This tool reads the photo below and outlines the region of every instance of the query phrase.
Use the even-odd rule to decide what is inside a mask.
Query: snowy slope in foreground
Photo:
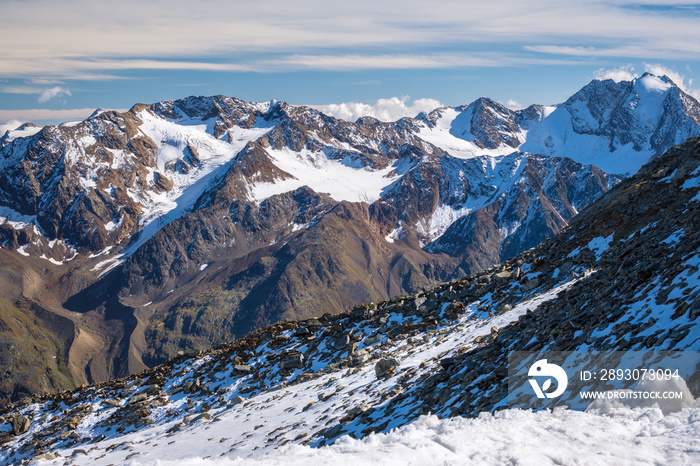
[[[154,465],[165,466],[198,465],[226,466],[241,465],[263,466],[282,465],[288,466],[327,465],[424,465],[431,464],[454,465],[500,465],[507,464],[530,465],[576,465],[610,465],[699,464],[700,456],[697,444],[700,433],[700,408],[693,408],[664,417],[659,409],[642,409],[617,413],[613,418],[595,413],[562,410],[533,412],[521,410],[504,410],[493,415],[486,413],[473,419],[457,418],[441,420],[434,416],[423,416],[412,423],[385,434],[373,434],[359,441],[346,435],[330,446],[318,448],[294,445],[255,459],[206,459],[192,457],[176,461],[132,462],[133,465]]]
[[[343,350],[333,336],[308,339],[301,331],[287,330],[271,341],[246,351],[253,356],[245,362],[253,372],[249,373],[235,367],[236,357],[211,355],[175,364],[163,384],[158,403],[149,402],[149,425],[136,429],[128,425],[132,416],[129,412],[141,412],[154,387],[138,377],[130,380],[117,396],[105,387],[77,401],[32,405],[22,412],[34,421],[27,432],[8,445],[16,452],[21,452],[37,436],[48,440],[65,427],[55,414],[65,406],[64,416],[75,424],[75,435],[82,440],[79,445],[62,436],[52,451],[60,455],[52,464],[59,464],[59,458],[72,457],[76,465],[98,465],[123,464],[133,458],[152,464],[158,460],[174,461],[190,455],[256,458],[291,442],[319,446],[319,430],[333,429],[339,419],[366,414],[371,407],[384,405],[386,395],[396,389],[399,378],[401,386],[436,369],[441,358],[452,356],[469,347],[473,348],[495,328],[501,328],[515,321],[530,308],[535,308],[574,285],[580,279],[575,279],[524,301],[507,312],[490,317],[478,307],[492,303],[489,298],[470,304],[458,319],[439,326],[433,331],[413,336],[399,336],[392,340],[381,327],[371,334],[364,322],[355,323],[348,331],[351,340],[360,337],[360,341]],[[390,377],[376,377],[375,362],[389,356],[400,361],[400,372]],[[420,318],[396,312],[382,318],[390,328],[422,325]],[[279,362],[293,354],[307,354],[305,368],[282,369]],[[395,415],[388,427],[399,427],[413,408],[405,408],[403,415]],[[346,369],[338,366],[335,361],[345,354],[355,367]],[[204,374],[201,385],[207,387],[201,392],[191,391],[192,381]],[[16,460],[17,456],[7,455],[0,451],[0,462]],[[335,436],[327,432],[326,439]]]

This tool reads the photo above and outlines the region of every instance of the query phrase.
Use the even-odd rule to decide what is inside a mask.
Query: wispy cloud
[[[60,86],[55,86],[50,88],[46,88],[33,86],[2,86],[0,89],[0,93],[17,94],[25,94],[29,95],[34,94],[39,94],[38,100],[40,103],[44,103],[55,98],[72,95],[71,91]]]
[[[65,79],[93,81],[100,80],[124,79],[124,77],[109,73],[115,71],[140,70],[189,70],[212,71],[254,71],[259,68],[251,64],[218,63],[186,60],[124,59],[110,59],[94,58],[77,60],[73,58],[52,57],[39,60],[31,60],[23,58],[9,58],[4,61],[0,76],[11,77],[29,77],[42,74],[42,78],[30,78],[30,81],[37,82],[55,83]],[[48,78],[44,76],[52,76],[55,78]]]
[[[45,60],[40,70],[36,62],[24,59],[3,61],[4,68],[0,70],[0,76],[11,77],[27,77],[37,73],[75,80],[100,80],[125,79],[117,73],[132,70],[177,70],[227,72],[257,72],[262,73],[313,70],[334,71],[348,71],[382,69],[390,70],[409,69],[436,69],[515,66],[527,64],[578,64],[582,62],[559,57],[553,58],[524,57],[493,52],[479,54],[461,53],[404,53],[382,54],[371,53],[333,54],[296,54],[268,56],[264,55],[246,59],[239,63],[195,61],[187,60],[123,59],[89,59],[81,60],[54,58]]]
[[[636,77],[634,71],[634,67],[631,65],[625,65],[619,67],[610,69],[606,69],[602,68],[594,72],[594,78],[602,80],[611,79],[616,82],[625,81],[630,81]]]
[[[113,60],[99,59],[94,60],[86,60],[71,64],[74,66],[97,70],[142,70],[146,69],[161,70],[193,70],[216,71],[249,71],[255,68],[251,66],[231,63],[217,63],[197,61],[181,60],[128,59]]]
[[[0,124],[0,137],[4,135],[6,131],[10,131],[15,129],[22,125],[25,121],[14,119],[12,120],[5,122],[7,123]]]
[[[506,107],[507,107],[511,109],[516,110],[524,108],[524,106],[519,102],[513,99],[510,99],[505,102]]]
[[[56,87],[49,88],[40,93],[38,100],[40,103],[44,103],[56,98],[59,98],[65,96],[70,96],[72,95],[70,91],[59,86],[54,86]]]
[[[4,93],[13,94],[28,94],[26,95],[35,94],[40,94],[42,91],[42,89],[34,87],[28,86],[0,86],[0,92]]]
[[[30,78],[29,81],[30,84],[42,86],[46,85],[59,84],[63,84],[63,81],[58,79],[42,78]]]
[[[357,54],[349,55],[294,55],[273,61],[275,64],[294,69],[348,70],[367,69],[408,69],[437,68],[452,68],[466,66],[475,66],[479,67],[492,66],[498,66],[499,62],[493,59],[477,57],[464,54],[447,54],[425,55],[400,54],[396,55],[388,54],[377,55]]]
[[[700,5],[696,4],[673,3],[669,4],[662,4],[656,1],[649,3],[633,3],[620,5],[622,8],[634,11],[645,12],[643,13],[652,12],[657,14],[676,15],[680,15],[684,16],[689,15],[700,15]]]
[[[536,52],[553,55],[559,55],[581,57],[610,57],[625,58],[658,59],[700,59],[700,44],[692,42],[679,43],[661,42],[649,43],[641,40],[639,44],[614,46],[571,46],[549,45],[530,45],[523,47],[528,51]]]
[[[316,0],[249,2],[205,0],[195,8],[186,0],[125,1],[109,4],[80,0],[58,3],[50,0],[34,0],[30,2],[3,2],[3,13],[0,17],[0,76],[51,81],[66,79],[109,79],[126,75],[125,70],[165,69],[233,72],[237,71],[324,70],[433,68],[495,66],[519,66],[532,52],[569,57],[623,57],[700,59],[696,13],[696,9],[642,1],[632,4],[622,0],[579,2],[572,0],[543,0],[539,2],[506,1],[481,3],[446,0],[436,6],[422,0],[358,0],[351,2],[321,2]],[[503,55],[504,47],[516,55]]]
[[[664,66],[660,64],[645,64],[645,71],[652,73],[659,76],[664,75],[668,76],[678,87],[700,101],[700,89],[695,89],[693,86],[693,79],[688,79],[682,74],[673,69]]]
[[[348,121],[354,121],[358,118],[367,116],[376,118],[382,121],[395,121],[404,117],[414,117],[421,112],[429,112],[443,105],[439,100],[428,98],[421,98],[410,101],[410,96],[403,96],[401,97],[393,97],[385,99],[380,99],[370,104],[358,102],[350,102],[317,106],[312,106],[329,115]]]

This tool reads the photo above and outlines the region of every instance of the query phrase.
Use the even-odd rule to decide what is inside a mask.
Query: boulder
[[[290,369],[299,369],[303,367],[304,361],[304,356],[300,352],[295,354],[291,354],[287,356],[282,360],[281,365],[281,369],[289,370]]]
[[[378,378],[385,377],[391,375],[394,371],[399,365],[399,363],[396,359],[392,358],[388,358],[384,359],[380,359],[375,365],[375,373]]]
[[[12,429],[14,435],[21,435],[27,432],[31,425],[31,421],[27,417],[20,415],[16,415],[12,417]]]
[[[251,366],[246,364],[237,364],[233,366],[234,373],[239,374],[247,374],[251,372],[252,370]]]

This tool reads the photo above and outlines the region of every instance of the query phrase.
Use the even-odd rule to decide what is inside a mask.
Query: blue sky
[[[350,120],[364,113],[391,119],[441,105],[462,105],[484,95],[512,106],[559,103],[594,78],[611,77],[624,80],[648,70],[667,74],[695,97],[700,97],[692,82],[700,67],[700,2],[553,1],[495,0],[487,3],[470,1],[356,0],[351,2],[262,0],[257,2],[225,1],[103,1],[0,0],[0,124],[12,120],[45,123],[85,118],[95,108],[127,109],[137,102],[149,103],[192,95],[224,94],[258,102],[278,98],[293,104],[313,105]]]

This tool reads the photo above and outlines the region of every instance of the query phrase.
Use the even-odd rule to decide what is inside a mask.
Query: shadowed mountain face
[[[557,234],[574,216],[622,179],[585,162],[623,160],[621,174],[683,138],[698,133],[698,104],[666,79],[647,75],[632,83],[593,82],[559,107],[534,106],[516,113],[488,99],[387,124],[366,118],[350,123],[280,101],[258,104],[222,96],[196,97],[136,106],[126,113],[98,112],[85,121],[14,134],[10,131],[0,138],[0,297],[3,308],[0,330],[11,358],[0,399],[16,399],[25,394],[122,376],[163,361],[181,351],[208,348],[274,322],[340,312],[357,303],[385,299],[446,280],[482,271]],[[31,344],[43,350],[17,350]],[[585,141],[585,151],[571,141]],[[38,367],[51,368],[45,372],[27,370]]]
[[[574,424],[603,419],[643,420],[641,439],[673,425],[675,433],[689,432],[682,445],[692,445],[700,395],[700,369],[695,358],[700,347],[700,138],[694,138],[651,161],[579,213],[561,232],[537,246],[480,273],[425,288],[416,293],[358,305],[340,314],[275,323],[217,348],[176,357],[159,366],[124,379],[51,395],[36,396],[0,409],[0,461],[15,464],[36,458],[63,463],[68,456],[76,465],[123,464],[135,457],[143,463],[215,456],[253,460],[272,451],[277,462],[281,446],[323,446],[348,435],[358,439],[410,425],[425,413],[433,416],[418,422],[436,422],[436,418],[479,416],[481,422],[495,422],[488,412],[501,411],[496,417],[510,421],[528,412],[530,427],[554,413],[567,413]],[[567,393],[558,400],[538,401],[533,391],[509,397],[508,386],[516,378],[507,361],[512,351],[577,351],[561,362],[567,369],[600,367],[585,358],[596,352],[647,351],[638,369],[679,368],[685,375],[648,383],[652,379],[628,380],[629,393],[650,390],[682,392],[682,397],[661,403],[656,398],[643,402],[617,397],[607,406],[576,396],[593,383],[568,374]],[[370,223],[367,205],[340,202],[318,221],[317,237],[326,261],[327,279],[338,283],[354,264],[366,269],[365,260],[384,268],[376,252],[382,243],[357,244],[354,239],[366,236],[363,225]],[[258,265],[240,266],[253,278],[266,266],[276,287],[294,289],[272,261],[283,262],[304,254],[290,241]],[[349,259],[334,264],[326,246],[334,241],[348,249]],[[675,364],[650,358],[652,351],[674,351]],[[571,405],[564,409],[529,412],[539,402]],[[355,232],[337,231],[337,222],[352,219]],[[696,453],[695,449],[679,448],[679,463]],[[376,436],[366,441],[385,446],[388,436]],[[302,271],[291,275],[302,284],[311,278]],[[185,310],[171,316],[184,322],[189,318]],[[337,444],[346,450],[353,443],[347,437]],[[256,293],[256,298],[268,303],[268,296]],[[612,390],[608,381],[597,388]],[[434,434],[429,442],[442,444]],[[185,325],[197,327],[196,318]],[[593,426],[609,426],[601,420]]]

